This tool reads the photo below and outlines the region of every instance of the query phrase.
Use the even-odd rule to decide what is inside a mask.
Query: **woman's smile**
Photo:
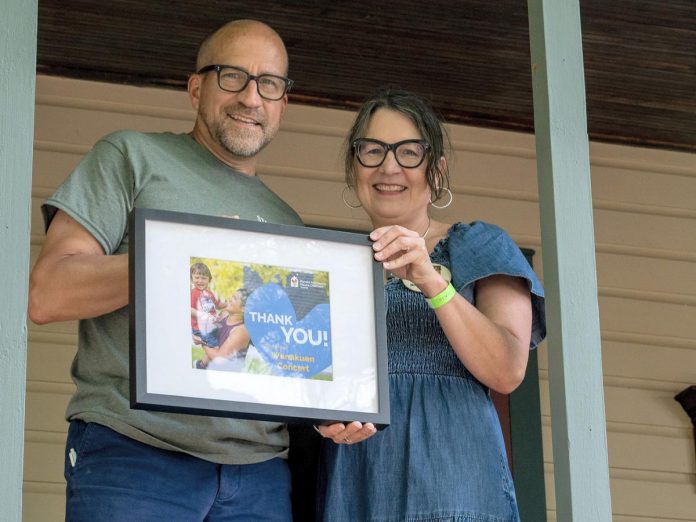
[[[393,194],[400,193],[408,189],[405,186],[393,184],[383,184],[374,184],[373,187],[379,192],[383,194]]]

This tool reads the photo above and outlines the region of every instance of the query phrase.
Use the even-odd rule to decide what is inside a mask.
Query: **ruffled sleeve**
[[[448,245],[453,285],[459,291],[476,281],[492,275],[500,274],[523,278],[527,280],[531,295],[533,316],[530,348],[534,348],[546,337],[544,293],[543,287],[522,252],[505,230],[495,225],[479,221],[468,224],[455,224],[449,232]]]

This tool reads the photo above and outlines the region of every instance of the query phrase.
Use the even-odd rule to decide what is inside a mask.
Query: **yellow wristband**
[[[446,288],[443,291],[431,298],[425,298],[430,308],[435,309],[439,308],[450,301],[456,294],[456,290],[450,282]]]

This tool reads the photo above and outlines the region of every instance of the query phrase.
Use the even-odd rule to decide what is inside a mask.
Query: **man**
[[[48,235],[30,278],[29,317],[37,323],[80,319],[79,348],[71,372],[77,388],[65,414],[70,423],[66,448],[67,521],[166,520],[170,521],[265,520],[290,520],[290,480],[286,462],[288,438],[284,424],[133,410],[129,409],[128,354],[128,214],[134,206],[228,216],[279,223],[302,224],[298,215],[255,176],[257,154],[274,138],[287,105],[287,91],[290,87],[287,52],[279,35],[267,25],[247,19],[228,23],[202,42],[195,72],[188,81],[188,92],[197,117],[191,134],[116,132],[99,141],[65,182],[43,206]],[[370,425],[331,426],[331,431],[357,442],[375,432]]]

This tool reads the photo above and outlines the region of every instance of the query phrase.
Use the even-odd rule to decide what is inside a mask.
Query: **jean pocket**
[[[66,443],[64,470],[64,475],[66,480],[73,474],[81,463],[80,455],[82,456],[88,446],[92,431],[92,423],[87,423],[80,420],[74,420],[70,422]]]

